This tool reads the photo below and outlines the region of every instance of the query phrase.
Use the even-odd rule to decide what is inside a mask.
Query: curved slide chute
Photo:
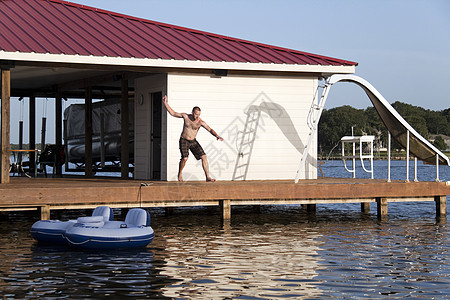
[[[440,151],[423,137],[407,123],[404,119],[389,103],[371,84],[362,78],[355,75],[338,75],[333,75],[328,79],[328,83],[331,85],[338,82],[351,82],[356,84],[362,88],[368,96],[386,127],[396,141],[405,148],[407,148],[408,131],[409,133],[409,143],[410,151],[414,156],[428,164],[436,164],[438,158],[439,163],[445,163],[450,166],[450,161],[448,157]]]
[[[316,97],[313,101],[310,111],[311,119],[308,124],[311,130],[300,163],[295,180],[296,184],[299,180],[305,166],[306,160],[313,138],[316,134],[318,128],[318,124],[331,86],[338,82],[349,82],[354,83],[361,87],[368,96],[374,106],[382,121],[395,140],[417,158],[429,164],[436,164],[445,163],[450,166],[450,162],[449,158],[423,137],[407,123],[404,119],[389,103],[371,84],[362,78],[355,75],[341,74],[334,74],[325,83],[321,98],[316,105]]]

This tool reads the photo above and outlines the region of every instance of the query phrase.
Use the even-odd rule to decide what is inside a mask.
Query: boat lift
[[[439,163],[445,163],[450,166],[450,159],[411,127],[378,91],[368,82],[362,78],[355,75],[342,74],[336,74],[329,77],[325,82],[324,86],[318,87],[312,102],[308,116],[307,123],[310,129],[309,136],[302,155],[295,179],[295,183],[298,182],[305,169],[307,159],[313,141],[317,135],[318,129],[318,124],[331,86],[335,83],[340,82],[349,82],[354,83],[361,87],[366,93],[389,132],[388,139],[388,168],[387,181],[390,182],[391,142],[392,137],[402,146],[406,149],[406,181],[409,182],[409,162],[411,153],[415,158],[415,181],[417,181],[417,158],[427,163],[436,165],[436,181],[439,181]],[[319,88],[323,89],[319,100],[318,101]]]

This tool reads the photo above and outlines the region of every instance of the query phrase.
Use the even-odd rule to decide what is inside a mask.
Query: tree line
[[[352,127],[355,136],[366,135],[375,135],[374,148],[387,146],[388,132],[374,107],[369,107],[365,109],[357,109],[347,105],[330,109],[324,109],[319,124],[319,141],[318,139],[319,154],[326,158],[331,153],[335,155],[337,150],[335,149],[340,149],[340,139],[344,136],[348,136],[352,134]],[[441,134],[450,136],[450,108],[440,111],[435,111],[397,101],[392,105],[397,112],[420,134],[428,140],[431,134]],[[434,144],[439,150],[445,150],[446,146],[444,141],[440,136],[435,139]],[[392,149],[402,149],[399,145],[393,141],[392,144]]]

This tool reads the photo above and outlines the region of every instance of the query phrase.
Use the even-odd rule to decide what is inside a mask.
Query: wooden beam
[[[10,69],[2,68],[1,71],[1,136],[1,168],[0,183],[9,183],[10,181],[9,175],[10,161]]]
[[[31,96],[30,98],[29,96],[29,149],[36,149],[36,98],[35,96]],[[35,152],[30,152],[30,172],[34,173],[35,168],[37,167],[35,164],[36,159],[36,155]]]
[[[86,88],[90,87],[104,83],[112,82],[116,81],[120,79],[120,73],[108,73],[108,74],[77,80],[72,81],[64,83],[58,85],[58,91],[62,92],[65,91],[69,90]]]
[[[128,147],[129,135],[129,118],[128,95],[128,80],[125,74],[122,77],[122,81],[121,88],[122,86],[121,105],[121,179],[128,179],[129,175],[129,151]]]
[[[92,94],[91,87],[87,87],[85,90],[85,177],[93,177],[92,168],[92,164],[93,160],[92,155]]]
[[[58,147],[58,150],[62,145],[62,97],[60,92],[59,91],[56,95],[55,102],[55,143]],[[61,177],[62,173],[62,166],[61,162],[57,162],[56,165],[56,175]]]

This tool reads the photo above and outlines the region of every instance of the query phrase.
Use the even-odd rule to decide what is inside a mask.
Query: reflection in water
[[[202,299],[265,299],[288,298],[302,299],[345,298],[365,298],[374,299],[386,297],[397,299],[408,297],[443,298],[450,294],[449,231],[447,222],[436,223],[434,203],[390,203],[390,214],[388,220],[378,221],[375,213],[361,214],[359,204],[352,204],[319,206],[314,218],[297,206],[265,206],[255,212],[251,207],[233,208],[231,224],[220,225],[218,210],[214,208],[194,209],[176,209],[174,214],[166,217],[163,210],[152,210],[152,224],[156,234],[154,241],[146,248],[139,250],[100,252],[86,252],[64,248],[45,247],[34,242],[28,231],[35,219],[33,214],[17,213],[1,220],[2,233],[0,237],[0,295],[7,299],[44,298],[50,299],[69,298],[95,299],[105,297],[119,298]]]
[[[212,299],[243,296],[267,298],[293,296],[299,297],[306,296],[310,297],[320,295],[313,279],[317,274],[317,233],[296,223],[288,224],[274,224],[269,222],[261,225],[245,224],[233,225],[228,229],[211,228],[206,226],[182,231],[167,240],[166,248],[168,255],[166,259],[167,264],[161,274],[180,279],[180,282],[164,287],[164,295],[170,297],[179,297]]]
[[[29,252],[25,253],[25,248],[19,249],[19,253],[7,255],[2,251],[3,261],[9,264],[1,266],[4,282],[1,287],[3,295],[20,299],[40,297],[67,297],[74,296],[84,298],[98,298],[108,296],[146,296],[152,298],[160,296],[157,288],[165,281],[159,277],[155,268],[156,261],[153,256],[152,252],[147,249],[139,251],[113,251],[108,253],[73,251],[64,247],[60,248],[31,244],[27,241]],[[9,261],[7,257],[15,258]]]

